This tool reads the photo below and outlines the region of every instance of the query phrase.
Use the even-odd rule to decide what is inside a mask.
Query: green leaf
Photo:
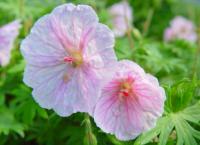
[[[196,139],[200,139],[200,131],[198,131],[191,126],[190,123],[191,122],[196,124],[199,126],[200,119],[199,114],[200,116],[200,102],[198,102],[198,103],[179,112],[174,113],[170,113],[163,117],[158,120],[156,127],[151,130],[147,132],[142,134],[136,141],[134,144],[135,145],[143,145],[148,143],[152,141],[155,137],[159,137],[159,145],[166,145],[168,141],[168,139],[173,130],[173,128],[177,135],[177,145],[197,145],[197,143]]]
[[[0,134],[2,133],[6,135],[7,135],[11,132],[9,131],[13,131],[17,133],[22,137],[24,137],[24,132],[25,126],[20,123],[17,121],[16,121],[14,116],[12,112],[6,108],[2,107],[0,107],[0,117],[1,115],[0,120]]]
[[[184,79],[170,86],[166,87],[166,91],[168,95],[167,97],[168,97],[166,101],[166,107],[168,107],[169,108],[171,112],[178,112],[178,111],[183,109],[188,106],[191,101],[195,95],[195,91],[198,85],[198,80],[194,79],[192,80],[186,79]]]
[[[5,98],[4,94],[0,93],[0,106],[4,104],[5,100]]]
[[[30,89],[23,85],[18,86],[20,87],[14,89],[11,93],[12,95],[16,96],[16,97],[12,103],[12,107],[16,109],[15,110],[17,117],[19,117],[23,122],[27,124],[31,124],[36,116],[38,115],[43,118],[46,119],[48,118],[48,115],[44,109],[42,108],[36,103],[31,95],[31,93]]]
[[[165,117],[161,118],[160,118],[157,123],[157,126],[149,131],[145,133],[144,133],[138,138],[134,144],[135,145],[141,145],[146,144],[151,141],[152,141],[153,138],[157,137],[157,136],[160,132],[162,130],[160,130],[162,126],[162,124],[166,124],[166,121],[169,120]]]
[[[8,73],[18,73],[23,71],[24,70],[25,62],[24,61],[20,61],[20,63],[15,65],[9,69],[8,68]]]
[[[166,126],[164,125],[161,126],[161,132],[159,136],[159,145],[165,145],[167,143],[168,139],[168,137],[172,131],[174,127],[175,126],[171,123],[166,124],[168,123],[166,122],[170,122],[170,117],[166,117],[165,119],[165,123],[163,123],[167,125]]]
[[[124,145],[122,141],[120,141],[113,136],[111,135],[107,135],[107,136],[111,142],[115,145]]]
[[[200,102],[199,102],[197,103],[195,104],[197,105],[194,105],[185,109],[185,111],[184,109],[182,114],[179,115],[182,117],[182,118],[190,122],[197,124],[199,124],[200,118],[200,108],[199,110],[200,106]]]
[[[36,109],[38,114],[39,114],[39,116],[45,119],[48,119],[48,115],[46,111],[47,110],[45,110],[36,104],[37,105]]]

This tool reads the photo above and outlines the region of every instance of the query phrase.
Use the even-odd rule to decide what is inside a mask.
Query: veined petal
[[[57,92],[59,92],[59,88],[64,82],[64,73],[67,69],[63,65],[59,66],[43,68],[38,69],[37,67],[27,67],[25,72],[24,81],[26,84],[34,88],[33,91],[33,96],[35,99],[42,107],[50,109],[53,107],[56,102]]]
[[[31,31],[31,34],[27,36],[27,37],[22,43],[21,47],[21,51],[26,60],[28,64],[41,66],[45,66],[49,64],[47,63],[50,63],[50,65],[54,65],[58,63],[61,63],[63,58],[67,53],[61,42],[59,40],[56,34],[59,33],[52,28],[51,23],[52,20],[50,15],[47,15],[38,20],[34,26]]]
[[[110,29],[105,25],[101,24],[99,24],[96,29],[96,32],[94,38],[94,43],[93,50],[95,46],[96,50],[95,54],[96,52],[96,54],[100,54],[105,65],[104,66],[110,67],[110,65],[114,63],[117,59],[115,54],[114,49],[112,49],[114,46],[115,41],[114,40],[114,35]],[[88,51],[91,51],[91,45],[90,48],[89,47]],[[91,43],[92,45],[92,42]]]
[[[162,115],[164,109],[165,94],[163,88],[160,87],[157,79],[150,75],[145,73],[143,69],[137,64],[127,60],[122,61],[118,62],[118,67],[113,68],[114,74],[112,78],[105,84],[102,91],[101,96],[96,106],[94,115],[94,119],[97,125],[104,131],[108,133],[114,134],[118,139],[123,140],[129,140],[133,139],[143,132],[148,130],[154,127],[158,118]]]
[[[76,6],[72,4],[64,4],[54,9],[51,13],[46,15],[38,20],[31,30],[30,34],[26,38],[21,45],[21,51],[27,63],[24,75],[24,82],[29,86],[33,88],[33,96],[38,103],[44,108],[55,110],[60,116],[66,116],[76,112],[87,112],[93,115],[95,105],[100,94],[102,79],[105,74],[101,73],[106,71],[105,66],[116,61],[116,57],[114,53],[113,46],[114,42],[112,32],[105,26],[99,23],[97,15],[91,7],[84,5],[80,5]]]

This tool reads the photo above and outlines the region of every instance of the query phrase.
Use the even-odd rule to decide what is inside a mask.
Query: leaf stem
[[[92,131],[92,125],[90,120],[90,116],[86,113],[85,112],[85,117],[84,121],[85,125],[85,130],[86,128],[85,132],[84,145],[97,145],[97,141],[95,136]]]
[[[198,67],[199,63],[200,59],[199,61],[200,55],[200,26],[197,31],[198,38],[197,43],[197,47],[196,52],[194,57],[193,70],[192,77],[193,77],[197,74],[199,73]]]
[[[127,31],[126,33],[128,38],[130,49],[133,49],[134,47],[134,43],[133,39],[131,35],[132,29],[132,25],[128,24],[130,23],[127,16],[127,10],[125,6],[124,7],[124,15],[125,13],[124,18],[126,23]],[[128,3],[128,1],[126,0],[125,1]]]
[[[89,132],[93,131],[92,130],[92,127],[89,115],[86,113],[85,116],[85,123],[86,129],[86,133]]]
[[[151,24],[154,13],[154,9],[150,9],[147,16],[146,21],[144,23],[143,30],[143,34],[142,32],[143,36],[146,36],[148,34],[149,28]]]
[[[19,10],[20,18],[23,18],[24,16],[24,10],[25,0],[19,0]]]

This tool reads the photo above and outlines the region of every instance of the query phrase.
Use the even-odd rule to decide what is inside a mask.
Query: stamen
[[[128,97],[131,96],[132,92],[132,87],[133,79],[127,78],[129,79],[122,80],[121,84],[119,90],[120,88],[119,92],[119,96],[120,100],[123,100],[124,97]]]
[[[64,58],[64,62],[71,63],[73,62],[73,58],[69,56],[65,57]]]
[[[80,67],[83,63],[83,57],[81,51],[73,51],[75,52],[71,52],[70,56],[68,56],[64,57],[63,61],[64,59],[64,62],[69,63],[74,67],[77,68],[75,67]]]
[[[128,97],[129,96],[129,92],[125,91],[122,91],[123,96]]]

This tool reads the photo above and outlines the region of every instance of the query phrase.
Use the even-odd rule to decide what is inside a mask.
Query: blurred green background
[[[199,101],[200,97],[200,40],[196,43],[192,43],[182,40],[176,40],[168,43],[163,41],[163,34],[165,29],[169,26],[170,22],[175,16],[180,15],[190,19],[196,26],[198,35],[200,35],[200,0],[128,0],[133,10],[133,30],[130,36],[125,36],[120,38],[116,38],[115,49],[117,55],[119,59],[129,59],[134,61],[141,65],[148,73],[151,73],[159,78],[161,85],[165,87],[167,98],[164,115],[158,122],[157,126],[149,132],[144,134],[135,140],[127,142],[122,142],[118,140],[113,136],[104,133],[97,127],[91,118],[88,125],[92,125],[92,139],[93,143],[90,143],[91,138],[87,136],[87,121],[82,113],[77,113],[69,117],[62,118],[56,115],[53,111],[40,108],[34,101],[31,95],[31,89],[26,86],[22,81],[24,67],[25,63],[19,51],[20,42],[26,37],[35,21],[45,14],[50,12],[55,7],[64,3],[87,4],[93,7],[99,16],[100,22],[105,24],[112,28],[111,17],[108,12],[108,8],[119,1],[117,0],[0,0],[0,25],[3,25],[15,19],[20,19],[23,25],[14,47],[10,64],[5,67],[0,67],[0,145],[91,145],[95,144],[102,145],[137,145],[141,144],[158,145],[156,144],[164,145],[166,144],[171,145],[175,144],[182,145],[199,145],[200,133],[199,120],[200,122],[200,105]],[[129,45],[131,36],[133,46]]]

